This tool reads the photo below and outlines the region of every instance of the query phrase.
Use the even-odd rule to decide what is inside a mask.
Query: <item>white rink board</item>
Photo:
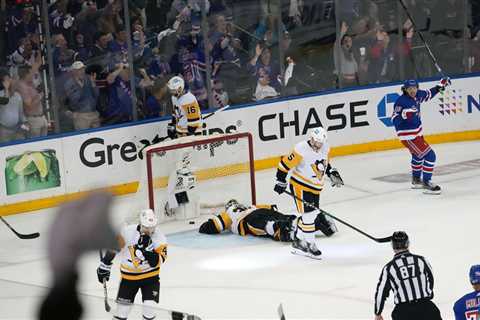
[[[138,181],[140,175],[142,162],[138,157],[139,150],[152,141],[155,135],[165,136],[168,119],[160,121],[96,131],[80,134],[3,147],[0,160],[3,165],[1,176],[0,205],[10,204],[52,196],[90,190],[94,188],[112,186]],[[254,154],[256,160],[277,156],[287,153],[295,143],[303,139],[308,129],[322,125],[329,130],[329,141],[333,147],[395,139],[394,129],[383,124],[380,118],[391,115],[393,103],[385,103],[382,109],[382,103],[393,94],[400,94],[400,86],[396,85],[314,95],[258,105],[246,106],[221,112],[206,120],[209,131],[221,133],[234,131],[251,132],[254,138]],[[438,96],[430,102],[422,104],[422,114],[425,135],[452,132],[459,132],[480,129],[480,90],[477,84],[479,77],[453,79],[453,85],[447,90],[442,104]],[[21,153],[27,150],[32,151],[55,149],[60,168],[61,187],[6,196],[4,176],[5,159],[8,155]],[[421,83],[421,88],[425,89],[434,86],[436,82]],[[447,104],[449,112],[440,113]]]

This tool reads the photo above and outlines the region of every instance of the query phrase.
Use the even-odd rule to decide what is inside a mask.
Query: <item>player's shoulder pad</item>
[[[293,151],[302,156],[303,158],[305,154],[308,153],[311,148],[308,143],[308,142],[304,140],[305,141],[301,141],[296,144]]]
[[[178,104],[183,105],[191,104],[197,101],[194,95],[189,91],[190,92],[188,92],[179,98],[178,103]]]

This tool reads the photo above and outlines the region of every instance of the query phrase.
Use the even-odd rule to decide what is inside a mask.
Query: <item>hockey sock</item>
[[[422,171],[423,173],[423,181],[426,182],[430,181],[432,176],[434,165],[435,167],[436,155],[433,149],[428,152],[424,158]]]
[[[412,175],[412,176],[416,178],[420,178],[422,173],[422,168],[424,161],[424,160],[414,155],[412,155],[411,163]]]
[[[315,239],[314,234],[315,236],[315,219],[318,213],[314,212],[309,212],[307,213],[303,213],[298,222],[297,233],[297,237],[302,240],[304,240],[309,243],[313,243]]]

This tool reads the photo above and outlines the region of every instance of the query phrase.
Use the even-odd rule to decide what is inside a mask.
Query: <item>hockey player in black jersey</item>
[[[249,235],[267,237],[275,241],[290,242],[294,240],[294,233],[297,227],[298,216],[291,214],[284,214],[279,212],[276,205],[257,205],[248,207],[233,199],[227,202],[224,210],[213,218],[209,219],[200,226],[199,232],[206,234],[218,234],[224,231],[229,230],[236,234],[244,236]],[[334,231],[330,229],[330,226],[325,225],[323,219],[315,219],[315,225],[327,236],[333,235]]]

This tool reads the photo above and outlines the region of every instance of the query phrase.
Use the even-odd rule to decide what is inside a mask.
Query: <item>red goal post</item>
[[[256,194],[253,147],[253,139],[251,133],[233,133],[231,134],[221,134],[209,136],[188,136],[150,146],[144,150],[146,166],[146,183],[145,187],[148,194],[148,206],[159,214],[163,209],[167,196],[166,191],[169,181],[169,175],[177,171],[183,157],[188,153],[192,173],[196,178],[196,183],[193,190],[202,203],[223,203],[232,198],[251,204],[256,204]]]

